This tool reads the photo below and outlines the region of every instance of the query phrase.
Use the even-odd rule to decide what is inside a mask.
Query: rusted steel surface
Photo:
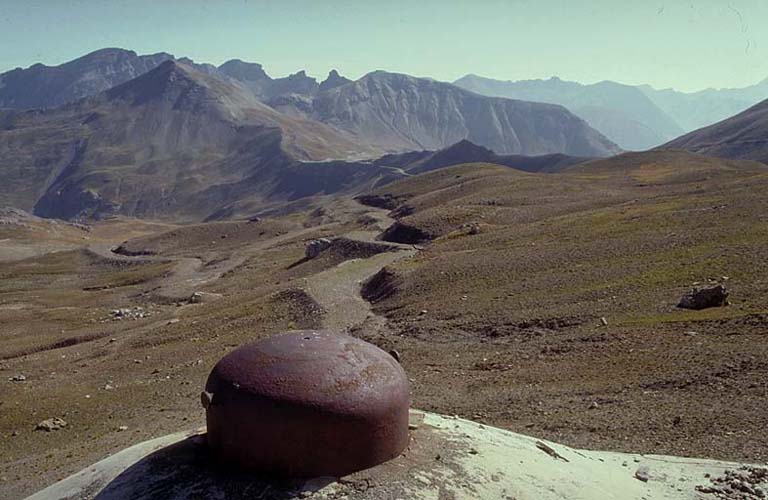
[[[408,444],[408,415],[409,399],[408,380],[403,370],[393,357],[373,345],[350,336],[323,331],[302,331],[283,334],[242,346],[221,359],[209,376],[201,400],[206,410],[209,445],[217,458],[233,465],[291,477],[340,476],[376,465],[399,455]]]

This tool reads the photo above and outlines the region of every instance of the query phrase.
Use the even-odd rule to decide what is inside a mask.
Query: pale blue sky
[[[301,69],[321,79],[333,68],[354,79],[376,68],[451,81],[469,72],[501,79],[546,78],[553,75],[587,83],[606,79],[687,90],[750,85],[768,77],[768,0],[409,0],[220,0],[0,0],[0,71],[39,62],[53,66],[99,48],[116,46],[146,53],[163,51],[216,65],[232,57],[262,63],[271,76],[283,76]]]

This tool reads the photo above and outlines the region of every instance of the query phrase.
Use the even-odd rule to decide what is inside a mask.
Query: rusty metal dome
[[[201,397],[207,418],[207,439],[215,457],[228,463],[264,472],[294,477],[341,476],[379,464],[399,455],[407,447],[409,394],[407,376],[394,358],[375,346],[350,336],[323,331],[298,331],[278,335],[242,346],[220,360],[210,374]]]

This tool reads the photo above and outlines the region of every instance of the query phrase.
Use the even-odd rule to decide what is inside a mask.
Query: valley
[[[468,164],[438,170],[379,187],[369,195],[391,201],[398,224],[418,229],[425,239],[392,244],[378,239],[392,221],[386,209],[364,206],[348,197],[319,198],[304,210],[281,216],[187,225],[150,224],[130,219],[95,221],[83,239],[64,250],[1,263],[3,327],[0,371],[5,386],[0,431],[7,446],[0,472],[6,497],[30,493],[132,443],[202,425],[197,393],[214,362],[223,354],[244,342],[289,329],[333,327],[397,352],[411,380],[414,407],[450,414],[579,447],[762,462],[768,453],[757,436],[765,424],[758,409],[766,404],[766,356],[761,341],[767,316],[764,244],[768,223],[762,211],[768,172],[762,164],[714,160],[689,154],[660,152],[632,155],[568,167],[559,174],[530,173],[488,164]],[[696,282],[724,281],[732,292],[731,307],[687,313],[675,307],[678,297]],[[308,241],[343,236],[310,260],[303,255]],[[67,427],[55,432],[34,431],[37,422],[54,417],[65,419]],[[35,227],[0,226],[36,238]]]

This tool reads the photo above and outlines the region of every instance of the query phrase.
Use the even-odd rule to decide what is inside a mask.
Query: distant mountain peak
[[[286,77],[272,80],[268,90],[269,95],[273,98],[283,95],[290,94],[309,95],[313,95],[319,90],[320,86],[315,78],[308,76],[305,70],[301,70]]]
[[[108,47],[93,51],[78,58],[72,61],[72,62],[80,60],[91,59],[103,57],[122,56],[137,56],[136,52],[132,50],[115,47]]]
[[[353,82],[349,79],[340,75],[336,69],[332,69],[329,73],[326,79],[320,85],[320,91],[327,90],[338,87],[345,84]]]
[[[332,92],[320,92],[307,110],[299,110],[307,116],[325,123],[329,123],[387,151],[438,149],[458,142],[454,152],[477,147],[470,143],[459,142],[464,139],[478,143],[500,154],[544,154],[561,152],[577,156],[605,156],[620,149],[563,107],[508,99],[488,98],[448,83],[378,70],[367,74],[355,82],[335,88]],[[553,119],[557,122],[555,131],[548,126]]]
[[[565,107],[623,148],[631,150],[643,150],[660,144],[682,133],[682,129],[677,122],[649,98],[642,90],[635,87],[610,81],[588,84],[565,80],[555,75],[545,79],[507,81],[497,80],[483,77],[465,78],[455,81],[454,85],[482,95],[515,99],[532,102],[539,102],[557,104]]]
[[[251,81],[272,80],[264,70],[262,65],[258,63],[246,62],[239,59],[233,59],[221,64],[218,68],[218,70],[226,75],[242,81]]]
[[[51,108],[86,97],[91,96],[128,81],[153,69],[166,60],[173,59],[172,54],[162,53],[147,55],[137,55],[135,51],[112,47],[98,50],[57,66],[48,66],[38,63],[27,69],[18,69],[0,75],[4,85],[0,88],[0,108],[24,109],[39,108]]]
[[[432,161],[444,163],[447,161],[457,164],[461,163],[486,162],[492,161],[497,155],[491,150],[485,147],[478,145],[467,139],[463,139],[435,153]]]
[[[110,89],[106,93],[107,98],[111,100],[123,100],[130,101],[135,105],[162,98],[175,99],[183,98],[187,103],[194,100],[198,100],[208,93],[207,86],[204,82],[204,75],[186,64],[171,60],[167,60],[152,70],[134,79]],[[194,93],[193,89],[198,89]]]
[[[402,82],[416,82],[420,80],[425,81],[435,81],[423,79],[402,73],[390,72],[383,70],[375,70],[364,75],[360,80],[363,81],[379,81]]]
[[[491,150],[485,147],[479,145],[467,139],[463,139],[444,149],[444,151],[471,151],[477,153],[483,153],[494,154]]]

